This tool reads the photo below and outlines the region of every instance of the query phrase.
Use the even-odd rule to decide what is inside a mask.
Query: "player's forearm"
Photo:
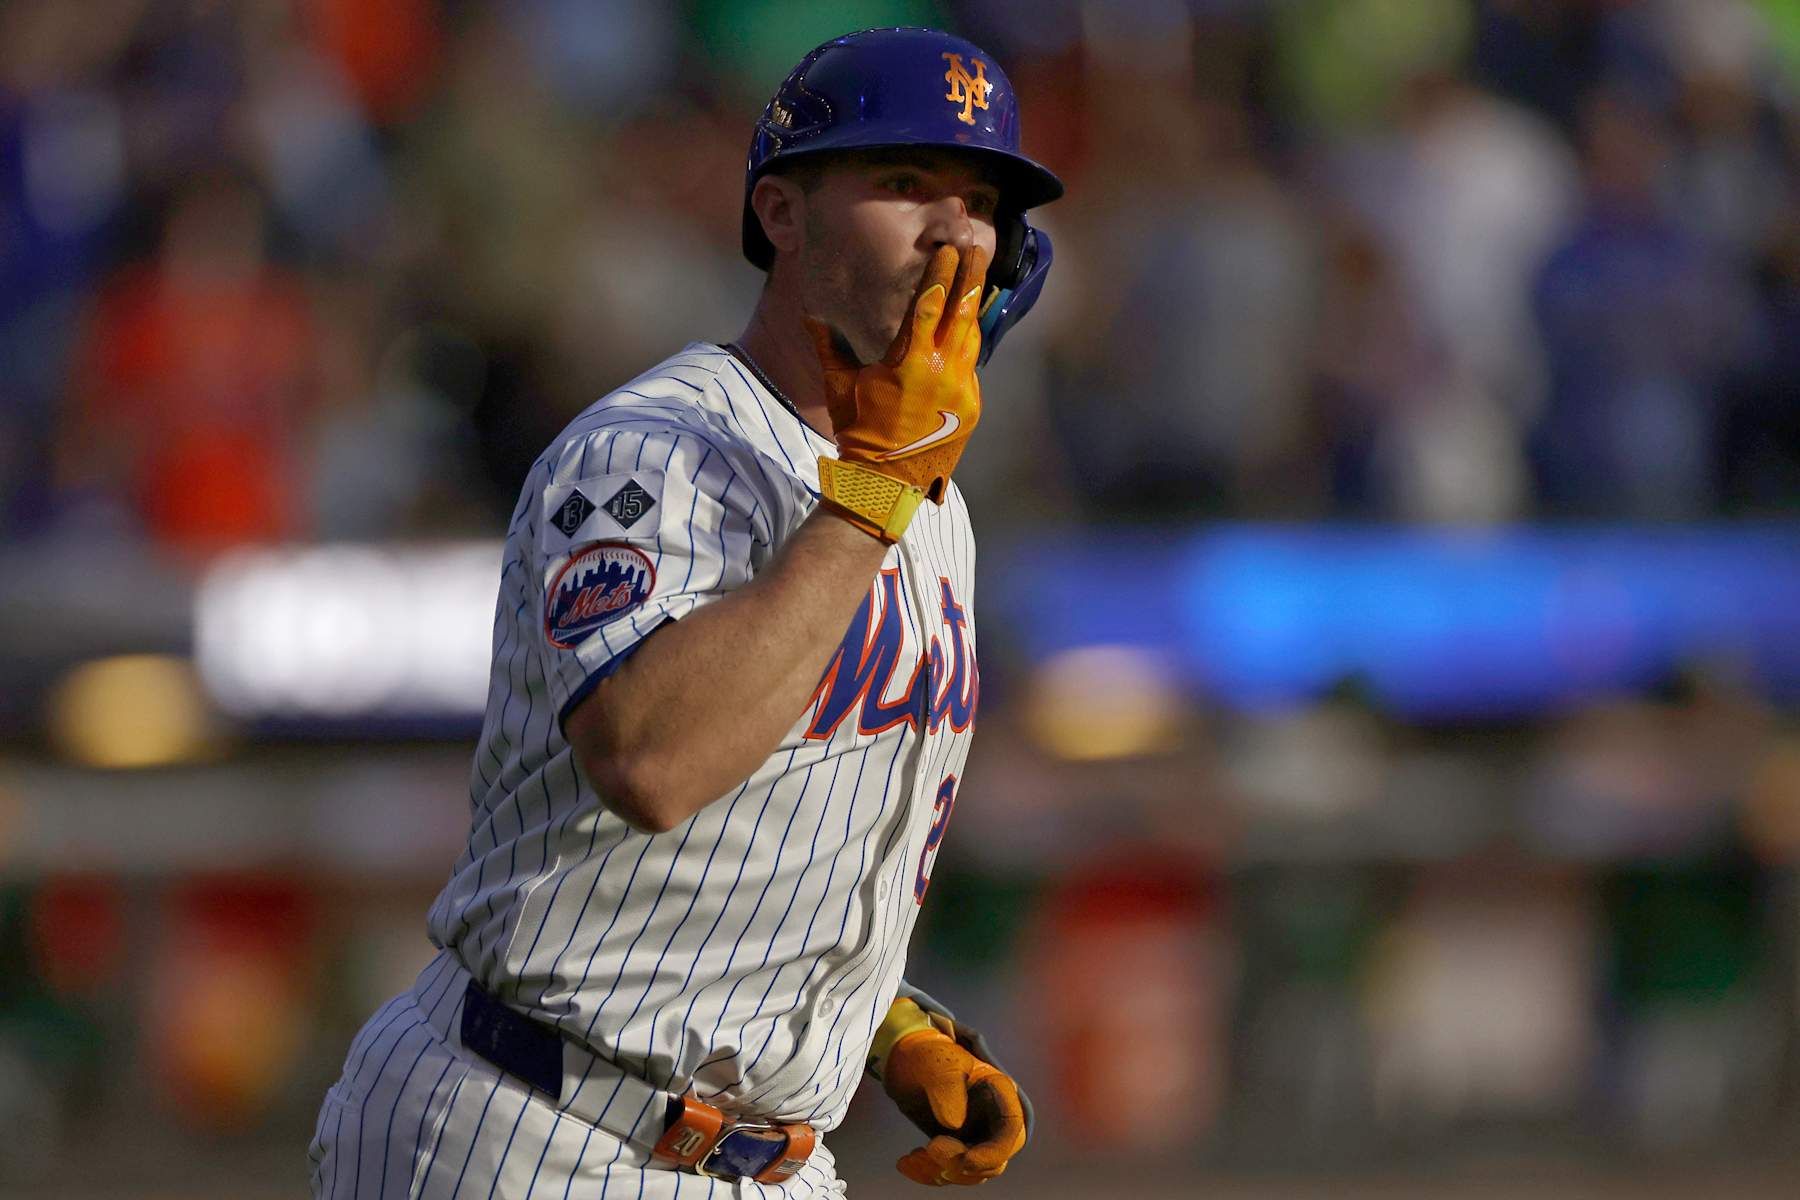
[[[634,826],[652,833],[672,828],[752,775],[798,718],[884,558],[885,545],[830,514],[816,513],[799,528],[764,571],[741,589],[656,632],[569,717],[566,731],[579,763],[604,804]]]

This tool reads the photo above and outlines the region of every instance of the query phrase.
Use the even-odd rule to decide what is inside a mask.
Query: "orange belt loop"
[[[816,1138],[813,1128],[808,1124],[790,1124],[777,1127],[788,1136],[787,1146],[782,1156],[775,1164],[753,1178],[756,1182],[770,1184],[784,1183],[803,1166],[814,1149]]]

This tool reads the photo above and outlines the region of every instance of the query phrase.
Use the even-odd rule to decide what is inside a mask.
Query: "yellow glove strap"
[[[822,456],[819,460],[821,496],[836,512],[864,531],[887,543],[898,542],[925,495],[924,490],[859,464]]]
[[[886,1016],[876,1032],[870,1051],[867,1064],[869,1070],[878,1081],[882,1078],[889,1054],[901,1039],[913,1033],[936,1029],[929,1016],[911,999],[899,998],[892,1003]]]

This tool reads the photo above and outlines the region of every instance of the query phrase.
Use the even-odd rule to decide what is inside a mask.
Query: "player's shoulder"
[[[680,406],[685,414],[703,421],[731,444],[758,458],[763,470],[792,477],[795,486],[816,496],[816,471],[812,466],[819,454],[831,451],[831,441],[809,428],[755,369],[731,349],[715,343],[695,342],[600,401],[595,410],[608,411],[635,405]]]
[[[666,448],[688,460],[698,456],[726,462],[741,462],[759,451],[756,442],[733,417],[718,376],[720,358],[729,356],[723,349],[704,343],[694,343],[599,398],[571,420],[545,450],[540,460],[554,479],[585,469],[584,464],[604,458],[621,446]]]
[[[720,375],[732,356],[722,346],[705,342],[692,342],[600,399],[589,411],[621,407],[656,407],[673,410],[690,417],[697,416],[721,427],[729,424],[731,409]]]
[[[747,412],[743,387],[731,369],[736,362],[723,347],[697,341],[609,392],[578,414],[541,454],[526,489],[548,503],[585,480],[599,487],[613,482],[610,476],[630,474],[636,487],[655,491],[663,479],[677,477],[725,505],[758,512],[758,521],[785,528],[804,514],[809,488],[765,443],[770,425],[759,407]]]
[[[612,389],[579,412],[551,445],[551,449],[587,438],[602,436],[620,427],[723,436],[739,440],[742,436],[725,422],[715,395],[717,369],[705,343],[693,343],[632,379]]]

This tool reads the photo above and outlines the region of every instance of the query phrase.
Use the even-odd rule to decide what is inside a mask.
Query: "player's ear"
[[[765,175],[757,181],[751,195],[751,207],[760,222],[765,235],[778,253],[791,253],[799,250],[804,241],[805,197],[803,189],[795,181],[776,175]]]

